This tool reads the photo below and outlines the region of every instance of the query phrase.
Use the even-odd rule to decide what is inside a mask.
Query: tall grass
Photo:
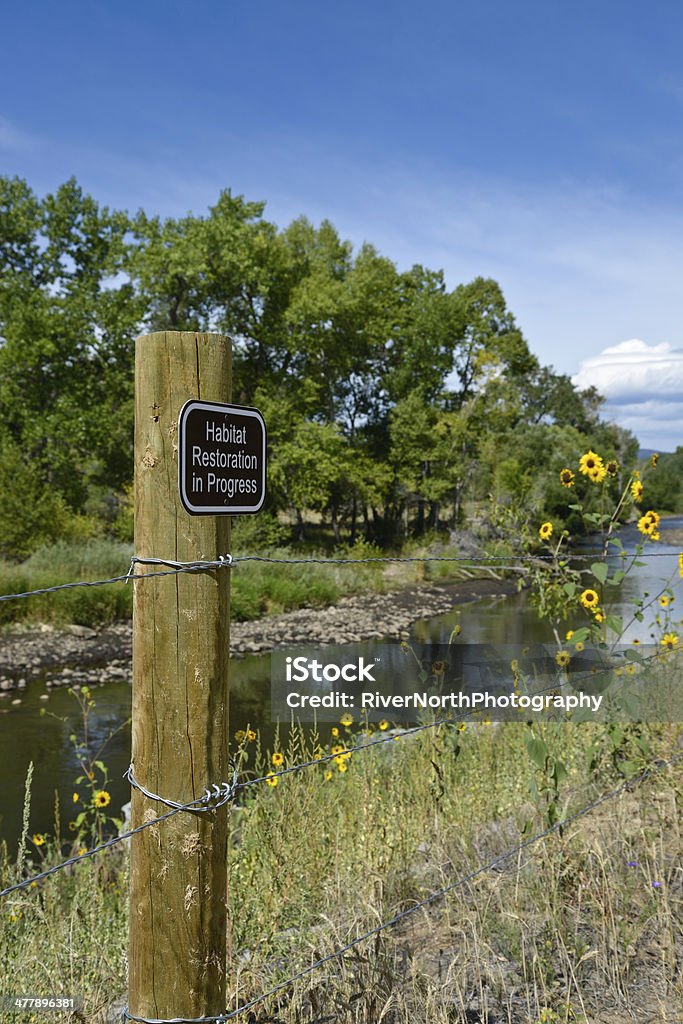
[[[446,1024],[650,1020],[670,1023],[683,1005],[682,835],[680,810],[683,778],[680,767],[655,776],[488,872],[452,890],[449,895],[324,966],[269,1000],[245,1021],[276,1020],[288,1024],[327,1020],[348,1024]],[[510,724],[498,727],[444,728],[401,738],[343,760],[345,771],[335,762],[281,778],[277,786],[254,786],[233,818],[230,877],[228,988],[231,1002],[250,999],[518,844],[525,825],[543,831],[543,808],[529,800],[529,786],[535,770],[524,750],[525,726]],[[126,988],[127,855],[121,846],[10,897],[0,905],[0,992],[66,991],[85,996],[87,1022],[102,1020],[105,1006]],[[587,769],[586,749],[596,740],[597,726],[543,726],[543,739],[570,770],[562,795],[564,816],[619,782],[607,773],[595,778]],[[320,751],[319,741],[294,727],[276,741],[288,765]],[[35,847],[27,871],[55,861],[71,849],[56,839]],[[656,757],[676,745],[674,728],[651,730]],[[271,764],[271,754],[255,742],[246,769],[262,773]],[[5,852],[0,867],[0,888],[17,875]],[[359,740],[354,727],[341,736],[348,745]]]
[[[231,574],[231,614],[234,621],[246,621],[303,607],[321,607],[335,603],[344,596],[372,592],[381,593],[409,582],[429,578],[458,578],[457,566],[441,563],[432,573],[419,563],[401,566],[372,563],[355,565],[352,572],[348,566],[312,563],[307,566],[249,562],[236,565]],[[0,594],[14,594],[84,580],[104,579],[127,574],[133,546],[116,541],[98,539],[80,544],[60,542],[40,550],[19,565],[0,561]],[[133,587],[119,583],[95,588],[79,588],[0,603],[0,624],[43,622],[58,625],[73,623],[89,626],[99,626],[132,617]],[[341,558],[357,558],[382,553],[370,545],[361,543],[337,553]],[[258,552],[278,558],[297,557],[290,547]],[[426,551],[412,544],[409,553]],[[307,551],[306,557],[316,557],[319,553]]]

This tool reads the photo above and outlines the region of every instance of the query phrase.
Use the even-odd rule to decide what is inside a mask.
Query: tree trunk
[[[339,544],[341,540],[336,506],[333,506],[331,512],[331,523],[336,543]]]
[[[295,510],[296,515],[296,519],[298,527],[298,541],[305,541],[305,536],[304,521],[301,510],[297,507]]]

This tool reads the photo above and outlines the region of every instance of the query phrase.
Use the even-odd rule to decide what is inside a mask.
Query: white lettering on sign
[[[255,455],[251,455],[242,451],[235,453],[216,449],[208,451],[195,444],[192,448],[192,466],[198,466],[220,468],[245,469],[256,469],[258,461]]]

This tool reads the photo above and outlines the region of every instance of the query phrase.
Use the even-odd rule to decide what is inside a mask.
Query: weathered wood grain
[[[133,657],[133,703],[132,754],[135,777],[152,792],[184,803],[200,796],[208,785],[228,779],[227,750],[229,625],[229,569],[177,575],[135,582]],[[129,964],[129,1010],[136,1015],[166,1018],[217,1014],[225,1008],[227,807],[204,814],[182,812],[132,838]],[[220,335],[166,332],[139,337],[136,344],[135,512],[135,551],[138,556],[187,561],[213,558],[230,550],[229,517],[189,516],[178,498],[177,424],[180,407],[191,398],[229,403],[231,395],[231,342]],[[132,791],[132,821],[134,826],[163,813],[168,808]]]

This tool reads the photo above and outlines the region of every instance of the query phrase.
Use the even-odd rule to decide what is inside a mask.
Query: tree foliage
[[[3,438],[4,522],[30,504],[36,517],[57,523],[85,513],[117,523],[115,494],[124,492],[132,477],[133,363],[134,337],[143,330],[218,330],[233,337],[234,399],[263,409],[271,443],[268,511],[294,513],[302,533],[307,512],[329,520],[338,539],[343,529],[385,541],[459,519],[464,501],[494,493],[504,500],[528,499],[551,508],[556,497],[558,472],[567,445],[595,445],[625,461],[635,457],[634,440],[599,420],[600,396],[592,389],[578,391],[568,378],[541,364],[530,350],[497,282],[479,277],[448,291],[442,272],[415,265],[404,272],[367,242],[355,252],[328,220],[316,227],[303,217],[281,229],[264,218],[264,205],[224,191],[206,215],[164,219],[140,212],[134,217],[101,206],[72,180],[41,200],[23,180],[0,177],[0,434]]]

